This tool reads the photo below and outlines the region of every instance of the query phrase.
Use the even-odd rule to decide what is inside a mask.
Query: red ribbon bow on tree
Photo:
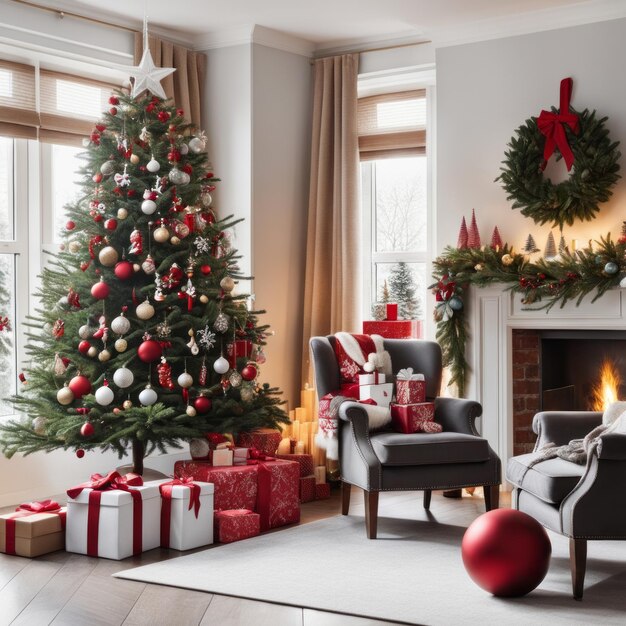
[[[84,489],[89,488],[98,491],[106,491],[115,490],[130,491],[129,487],[143,486],[143,479],[138,475],[129,473],[122,477],[117,471],[112,471],[104,476],[98,473],[92,475],[90,480],[67,490],[67,495],[74,500]]]
[[[558,148],[565,161],[569,172],[574,162],[574,156],[567,140],[565,126],[569,126],[574,133],[579,133],[579,121],[577,115],[569,111],[570,101],[573,82],[571,78],[564,78],[560,84],[560,107],[558,113],[542,110],[537,120],[538,129],[546,138],[544,148],[544,160],[540,168],[544,170],[551,155]]]

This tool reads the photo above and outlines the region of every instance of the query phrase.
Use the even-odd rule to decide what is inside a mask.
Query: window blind
[[[36,108],[36,90],[35,67],[27,65],[0,60],[0,135],[22,138],[28,138],[33,139],[37,137],[37,127],[40,123]]]
[[[425,90],[414,90],[405,92],[372,96],[360,98],[358,102],[358,127],[360,160],[370,160],[390,157],[426,154],[426,103]]]

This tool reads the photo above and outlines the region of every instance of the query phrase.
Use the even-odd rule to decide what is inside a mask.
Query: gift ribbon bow
[[[567,140],[565,126],[569,126],[576,135],[579,131],[579,120],[577,115],[569,111],[570,101],[573,82],[571,78],[564,78],[560,84],[560,105],[559,112],[555,113],[542,110],[537,120],[538,129],[546,138],[544,147],[543,162],[540,169],[544,170],[551,155],[558,148],[565,161],[569,172],[574,162],[574,156]]]
[[[93,474],[90,480],[68,490],[67,495],[74,500],[85,488],[91,489],[88,500],[87,541],[87,556],[98,556],[100,508],[102,493],[106,491],[120,490],[128,492],[131,496],[133,504],[133,555],[140,554],[142,550],[143,540],[142,536],[143,520],[143,501],[140,491],[130,488],[144,485],[141,476],[130,473],[122,476],[116,471],[111,471],[107,475]]]
[[[42,501],[37,501],[26,503],[20,504],[16,509],[16,511],[27,511],[35,514],[36,513],[55,512],[59,511],[61,507],[56,501],[50,500],[46,500]]]
[[[61,523],[61,529],[65,528],[66,515],[65,511],[62,511],[60,505],[56,502],[52,500],[45,500],[45,501],[25,503],[21,504],[16,508],[16,512],[5,518],[5,550],[6,554],[16,555],[16,521],[21,518],[37,514],[44,513],[55,514],[59,516]]]
[[[412,380],[419,381],[424,381],[424,375],[419,373],[413,373],[413,368],[405,368],[398,371],[395,379],[399,381],[402,380],[408,381]]]
[[[193,477],[186,477],[184,478],[175,478],[171,481],[159,485],[159,490],[162,498],[160,543],[161,547],[170,548],[171,510],[172,493],[174,486],[182,486],[190,489],[190,497],[188,510],[194,509],[195,516],[197,519],[201,505],[200,497],[201,493],[201,486],[193,481]]]

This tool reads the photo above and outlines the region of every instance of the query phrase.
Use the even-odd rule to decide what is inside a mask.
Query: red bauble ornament
[[[97,184],[101,182],[103,178],[103,177],[102,173],[98,172],[92,176],[92,180]]]
[[[180,161],[181,157],[180,153],[177,149],[173,149],[168,153],[167,157],[169,161],[176,162]]]
[[[109,97],[109,104],[114,105],[118,105],[119,103],[119,99],[117,96],[113,95]]]
[[[258,368],[256,364],[252,362],[248,362],[241,371],[241,375],[243,379],[247,381],[251,381],[255,379],[258,375]]]
[[[142,342],[137,350],[137,354],[143,362],[148,363],[156,361],[160,359],[162,355],[162,348],[159,342],[151,339]]]
[[[66,224],[66,229],[71,231],[72,229],[73,231],[76,225],[75,222],[74,222],[70,220]]]
[[[117,113],[117,108],[115,107],[111,107],[109,111],[111,115],[115,116]]]
[[[86,452],[82,449],[77,449],[75,454],[77,458],[81,459],[84,457],[85,453]]]
[[[515,597],[527,594],[539,585],[547,573],[551,554],[551,545],[547,533],[535,519],[520,511],[509,509],[497,509],[482,515],[471,524],[465,533],[462,543],[462,557],[467,572],[477,585],[496,596],[505,597]]]
[[[166,111],[160,111],[157,115],[157,117],[160,121],[164,123],[168,121],[170,117],[170,114]]]
[[[84,340],[79,343],[78,348],[79,352],[82,354],[87,354],[88,351],[91,346],[91,345],[88,340]]]
[[[205,275],[206,275],[210,274],[212,270],[211,269],[210,265],[206,264],[205,264],[200,267],[201,272]]]
[[[117,278],[124,281],[129,279],[133,276],[134,272],[133,264],[128,261],[124,260],[119,262],[115,265],[114,272]]]
[[[107,283],[106,283],[101,279],[98,283],[94,284],[91,289],[91,295],[95,298],[101,300],[107,298],[110,292],[110,289]]]
[[[207,413],[211,410],[212,403],[210,399],[204,396],[200,396],[194,400],[193,404],[198,413],[203,414]]]
[[[104,226],[106,230],[112,231],[116,230],[118,224],[116,219],[112,218],[108,218],[104,223]]]
[[[91,383],[87,377],[81,374],[79,374],[72,378],[69,383],[69,388],[73,393],[75,398],[78,399],[90,393],[92,389]]]
[[[89,422],[85,422],[82,426],[80,430],[80,432],[83,437],[89,437],[93,435],[94,433],[94,429],[93,425]]]

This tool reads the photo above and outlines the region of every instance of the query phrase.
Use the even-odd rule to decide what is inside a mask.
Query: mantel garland
[[[605,124],[607,117],[598,118],[595,111],[591,112],[587,109],[579,113],[569,106],[572,80],[568,78],[561,82],[561,109],[551,108],[550,112],[542,111],[540,116],[527,119],[515,132],[508,145],[500,175],[496,178],[507,193],[507,200],[513,200],[512,209],[521,209],[521,213],[541,225],[549,223],[562,229],[564,224],[572,225],[576,220],[589,221],[595,218],[599,210],[599,204],[608,200],[612,194],[611,188],[619,178],[619,142],[612,142]],[[554,153],[557,159],[564,158],[568,171],[573,167],[569,177],[556,185],[543,174],[548,158]]]
[[[608,290],[618,286],[626,286],[626,237],[622,237],[615,243],[608,234],[594,244],[590,241],[588,247],[574,252],[566,251],[554,259],[541,258],[531,262],[530,255],[517,253],[506,243],[502,248],[460,249],[449,246],[433,263],[433,276],[437,282],[430,286],[436,298],[434,315],[437,326],[436,337],[442,348],[445,366],[449,367],[451,377],[448,385],[457,385],[459,396],[463,396],[469,366],[465,357],[465,348],[469,336],[464,301],[468,286],[482,287],[497,283],[505,285],[505,290],[522,295],[522,302],[528,309],[548,311],[557,304],[562,308],[568,301],[575,301],[577,306],[588,295],[593,293],[594,302]]]

